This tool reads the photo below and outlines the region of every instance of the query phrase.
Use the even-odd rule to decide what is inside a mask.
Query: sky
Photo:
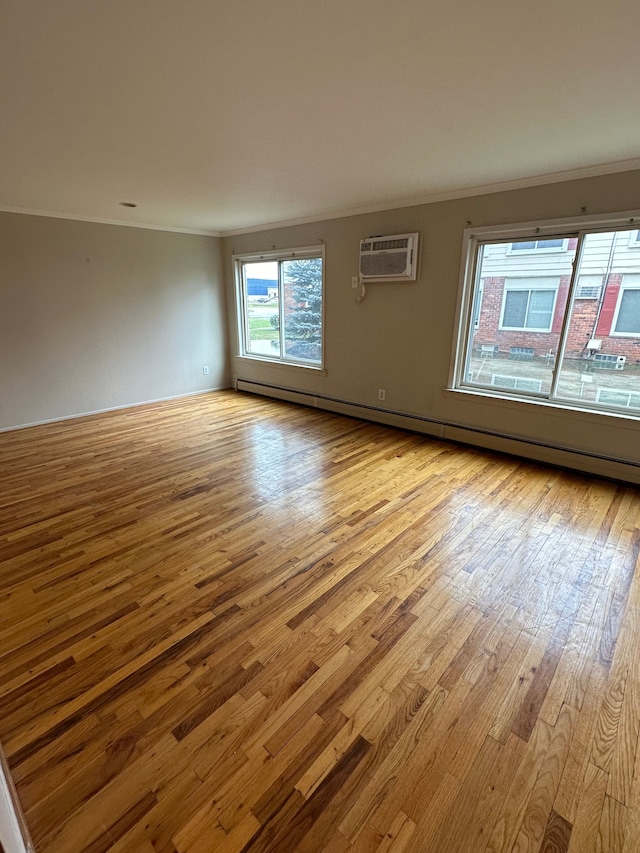
[[[270,262],[262,262],[247,264],[247,278],[270,279],[277,281],[277,262],[272,261]]]

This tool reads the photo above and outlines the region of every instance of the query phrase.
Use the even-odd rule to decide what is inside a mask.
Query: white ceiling
[[[0,7],[0,208],[222,233],[274,223],[398,205],[482,187],[562,173],[579,174],[621,170],[640,165],[640,116],[638,97],[640,5],[636,0],[490,0],[251,0],[2,0]],[[121,200],[139,204],[135,211],[119,206]]]

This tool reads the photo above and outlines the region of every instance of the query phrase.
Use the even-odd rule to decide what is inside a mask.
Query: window
[[[640,275],[625,275],[622,279],[622,284],[620,288],[611,335],[622,335],[640,336]]]
[[[507,251],[513,253],[520,252],[524,253],[535,252],[559,252],[566,251],[568,243],[567,239],[559,238],[550,238],[546,239],[534,239],[515,242],[510,243]]]
[[[504,293],[500,329],[526,329],[538,331],[547,331],[551,329],[555,298],[557,287],[547,279],[542,279],[506,280]]]
[[[640,248],[640,230],[634,230],[630,232],[629,243],[630,248]]]
[[[454,358],[452,387],[492,396],[551,402],[570,408],[591,408],[604,413],[623,410],[640,418],[640,254],[629,252],[632,231],[628,215],[618,221],[590,218],[591,229],[584,220],[559,227],[547,222],[538,226],[545,236],[526,241],[518,239],[523,226],[501,226],[467,230],[464,237],[468,246],[458,340],[459,344]]]
[[[323,250],[316,247],[235,257],[240,356],[315,368],[323,367]]]

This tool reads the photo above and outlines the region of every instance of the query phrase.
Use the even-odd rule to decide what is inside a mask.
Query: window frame
[[[468,394],[496,402],[507,401],[545,406],[558,410],[589,411],[599,415],[630,418],[636,421],[640,419],[640,413],[622,407],[604,406],[592,402],[562,397],[557,394],[560,372],[555,367],[549,392],[542,394],[524,392],[471,382],[469,369],[473,336],[478,326],[472,322],[474,293],[482,277],[482,250],[487,245],[521,242],[535,234],[535,239],[562,238],[566,243],[575,238],[577,242],[558,346],[555,358],[556,365],[562,365],[566,346],[570,321],[577,290],[584,242],[587,235],[599,232],[622,231],[637,232],[640,221],[640,211],[636,210],[609,215],[585,215],[581,217],[475,227],[471,226],[463,231],[461,260],[456,313],[456,326],[453,338],[447,391]],[[620,337],[636,337],[626,333]]]
[[[502,331],[511,331],[536,334],[540,333],[544,334],[552,331],[560,282],[558,276],[541,276],[537,277],[524,277],[520,279],[513,277],[505,279],[499,323],[498,329]],[[548,327],[534,327],[525,325],[530,311],[531,297],[532,292],[553,292],[553,299]],[[504,324],[504,318],[507,301],[507,295],[511,292],[528,292],[529,296],[527,302],[524,326],[508,326]],[[555,286],[547,287],[535,287],[528,285],[535,278],[542,280],[546,278],[556,280]],[[478,313],[478,321],[481,314]]]
[[[637,282],[625,284],[625,274],[623,276],[618,295],[615,309],[609,334],[611,337],[624,338],[640,338],[640,326],[637,332],[616,331],[618,319],[624,293],[629,290],[635,291],[640,289],[640,274],[633,274],[637,276]]]
[[[235,286],[235,306],[237,333],[237,356],[243,359],[297,369],[325,372],[325,340],[326,278],[325,246],[324,243],[315,245],[248,253],[233,253],[232,258]],[[249,350],[248,326],[249,318],[243,275],[244,264],[274,262],[278,262],[278,278],[277,282],[279,311],[280,315],[279,333],[283,335],[284,327],[282,320],[283,310],[283,283],[281,275],[281,266],[283,262],[302,259],[321,258],[322,278],[321,283],[322,293],[321,334],[320,338],[321,356],[320,363],[289,357],[283,354],[285,349],[280,338],[280,355],[254,353]]]

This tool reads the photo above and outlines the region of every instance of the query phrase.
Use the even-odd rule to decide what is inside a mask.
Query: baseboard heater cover
[[[565,447],[557,447],[525,438],[481,430],[459,424],[443,422],[410,413],[395,411],[268,383],[238,378],[234,383],[235,390],[259,395],[321,409],[332,412],[409,430],[450,441],[516,456],[539,462],[625,482],[640,485],[640,464],[598,455]]]

